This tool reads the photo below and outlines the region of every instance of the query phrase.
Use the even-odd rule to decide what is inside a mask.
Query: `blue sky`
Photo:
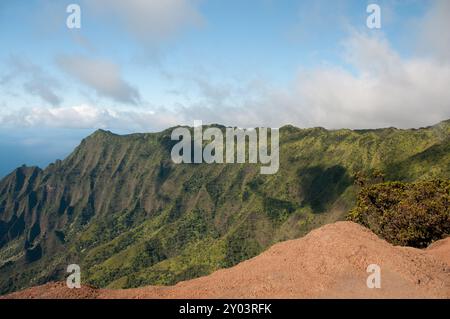
[[[300,127],[323,126],[329,128],[360,128],[389,126],[414,127],[433,124],[450,116],[450,94],[448,88],[450,77],[450,34],[450,2],[445,0],[392,0],[376,1],[354,0],[329,1],[217,0],[84,0],[58,1],[46,0],[12,1],[2,0],[0,8],[0,176],[23,164],[44,166],[58,158],[63,158],[88,134],[99,127],[117,132],[155,131],[179,124],[192,124],[195,119],[208,123],[215,122],[246,127],[292,124]],[[366,8],[372,2],[381,7],[382,29],[368,29]],[[80,4],[82,29],[68,29],[66,7],[72,3]]]

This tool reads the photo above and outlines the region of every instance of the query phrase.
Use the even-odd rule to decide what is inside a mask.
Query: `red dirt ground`
[[[171,287],[152,286],[123,290],[95,289],[85,286],[80,289],[68,289],[64,283],[50,283],[10,294],[5,298],[191,298],[450,298],[450,238],[438,241],[425,250],[394,246],[379,238],[366,228],[351,222],[338,222],[320,228],[299,239],[283,242],[275,245],[260,255],[230,268],[217,271],[208,276],[179,283]],[[366,283],[368,275],[366,269],[369,264],[378,264],[381,268],[381,289],[368,289]]]

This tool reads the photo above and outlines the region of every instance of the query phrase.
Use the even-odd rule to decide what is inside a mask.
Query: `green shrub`
[[[436,180],[411,183],[390,182],[372,185],[361,189],[355,208],[349,212],[348,219],[363,225],[392,244],[422,248],[427,246],[432,242],[443,238],[450,233],[450,180]]]

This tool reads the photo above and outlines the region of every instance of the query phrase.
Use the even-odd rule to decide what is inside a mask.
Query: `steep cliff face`
[[[0,183],[0,194],[1,198],[0,211],[2,214],[2,219],[0,222],[0,247],[17,238],[26,235],[28,244],[34,240],[40,224],[35,222],[39,220],[36,193],[34,189],[40,182],[42,171],[38,168],[21,167],[17,169]],[[27,229],[30,232],[26,233]]]
[[[274,242],[298,237],[323,224],[341,219],[355,203],[354,175],[361,172],[368,176],[381,171],[386,180],[410,181],[437,178],[450,179],[450,121],[432,127],[415,130],[382,129],[354,131],[350,130],[300,129],[290,126],[281,128],[280,145],[280,169],[276,175],[260,175],[257,164],[174,164],[169,157],[171,148],[170,129],[160,133],[121,136],[100,130],[85,139],[67,159],[55,162],[45,169],[21,167],[0,181],[0,292],[4,293],[24,287],[43,283],[51,279],[61,279],[68,264],[75,263],[81,265],[84,282],[101,287],[132,287],[147,284],[169,284],[207,274],[218,268],[230,266],[256,255]]]

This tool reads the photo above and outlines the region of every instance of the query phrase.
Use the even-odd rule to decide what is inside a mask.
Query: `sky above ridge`
[[[320,1],[262,0],[127,0],[41,0],[15,1],[1,0],[0,9],[0,177],[22,163],[44,166],[58,158],[65,157],[82,138],[97,128],[108,129],[119,133],[156,131],[179,124],[193,124],[193,120],[245,127],[266,126],[277,127],[287,124],[303,127],[320,126],[331,128],[417,127],[434,124],[450,117],[450,0],[394,0],[374,1],[354,0]],[[373,2],[381,7],[381,29],[368,29],[366,7]],[[77,3],[81,9],[81,29],[69,29],[66,24],[68,4]]]

